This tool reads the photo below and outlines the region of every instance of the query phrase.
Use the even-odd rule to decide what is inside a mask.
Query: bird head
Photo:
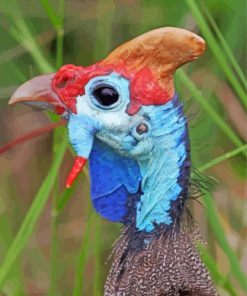
[[[75,66],[71,64],[63,66],[55,73],[35,77],[18,88],[12,97],[9,103],[27,102],[52,110],[67,119],[69,139],[77,155],[73,168],[67,180],[67,187],[70,186],[88,158],[90,159],[91,193],[95,208],[105,217],[113,221],[121,221],[126,214],[127,196],[136,194],[140,188],[143,196],[146,187],[151,187],[148,176],[148,168],[152,170],[159,165],[153,159],[159,160],[165,157],[167,162],[164,166],[170,165],[172,170],[174,165],[171,161],[176,158],[176,165],[180,166],[186,160],[181,155],[177,158],[168,152],[178,147],[184,136],[186,123],[177,101],[174,86],[173,76],[176,69],[184,64],[197,58],[204,52],[205,46],[204,40],[198,36],[186,30],[171,27],[157,29],[146,33],[122,45],[109,54],[104,60],[87,67]],[[143,202],[139,200],[139,206],[136,202],[137,212]],[[160,159],[160,149],[162,145],[164,153]],[[181,147],[179,154],[186,153]],[[178,184],[179,176],[175,175]]]

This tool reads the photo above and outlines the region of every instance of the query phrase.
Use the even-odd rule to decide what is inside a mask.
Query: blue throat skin
[[[143,106],[137,115],[144,119],[151,129],[145,141],[138,141],[128,134],[122,138],[117,135],[113,135],[124,146],[120,149],[114,149],[115,144],[111,146],[102,142],[101,137],[110,142],[109,138],[113,133],[105,130],[101,134],[102,126],[98,123],[84,116],[71,115],[68,126],[71,143],[79,156],[89,157],[90,165],[91,198],[94,207],[99,214],[105,218],[114,222],[121,222],[128,225],[135,223],[136,231],[152,232],[157,226],[170,225],[181,215],[181,208],[186,200],[189,180],[190,170],[189,140],[187,128],[187,121],[184,115],[182,106],[176,94],[170,102],[160,106]],[[135,149],[136,155],[130,154]]]

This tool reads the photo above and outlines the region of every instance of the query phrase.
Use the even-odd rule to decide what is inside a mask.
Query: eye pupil
[[[94,90],[93,94],[98,103],[104,106],[110,106],[117,102],[119,98],[119,94],[118,94],[117,90],[112,87],[108,86],[100,86]]]

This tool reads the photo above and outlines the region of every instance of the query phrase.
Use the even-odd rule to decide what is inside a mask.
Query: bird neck
[[[141,190],[142,193],[139,200],[136,205],[136,229],[151,232],[156,226],[162,224],[169,225],[173,223],[175,218],[181,214],[180,210],[181,206],[180,200],[184,203],[184,200],[187,194],[189,176],[190,174],[189,147],[189,141],[187,127],[187,121],[184,115],[182,107],[176,96],[172,101],[163,106],[151,110],[156,113],[149,117],[154,119],[151,123],[153,127],[152,135],[155,141],[152,153],[138,161],[142,177]]]

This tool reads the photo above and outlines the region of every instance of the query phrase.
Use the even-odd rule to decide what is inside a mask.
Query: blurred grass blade
[[[57,201],[59,193],[59,181],[58,174],[53,185],[52,208],[52,212],[51,233],[51,237],[50,258],[50,278],[48,296],[58,295],[57,294],[58,289],[57,280],[58,278],[57,273],[59,261],[58,258],[58,249],[59,245],[58,230],[58,216],[54,214],[55,208],[56,210]]]
[[[228,291],[231,296],[238,296],[238,292],[235,289],[232,283],[229,279],[229,278],[222,275],[219,271],[217,267],[217,264],[210,254],[208,252],[204,245],[199,245],[197,246],[201,254],[201,258],[204,263],[207,267],[210,272],[210,273],[215,284],[219,287],[221,287],[227,291]]]
[[[178,69],[177,72],[176,78],[182,82],[189,90],[191,94],[194,98],[202,107],[205,111],[211,118],[219,128],[223,131],[230,141],[238,147],[242,147],[243,143],[242,142],[235,133],[227,124],[222,118],[213,108],[203,96],[201,92],[197,89],[196,85],[193,82],[182,69]],[[245,151],[241,151],[243,155],[247,156],[247,154]]]
[[[50,296],[57,295],[58,293],[58,282],[57,284],[58,278],[59,263],[58,254],[59,248],[58,225],[59,224],[58,217],[55,213],[56,208],[59,195],[59,175],[58,173],[54,182],[52,196],[52,212],[51,219],[52,217],[51,226],[51,236],[50,259],[50,277],[48,295]],[[55,130],[53,134],[53,157],[55,157],[57,152],[56,148],[61,140],[59,135],[58,130]]]
[[[63,52],[64,34],[64,22],[65,4],[65,0],[59,0],[59,10],[58,8],[60,20],[59,26],[56,29],[57,36],[56,49],[56,66],[57,68],[62,66],[63,62]]]
[[[235,156],[244,151],[247,151],[247,144],[244,145],[236,149],[226,153],[208,162],[202,166],[198,169],[201,173],[202,172],[224,161]]]
[[[2,260],[3,259],[9,245],[12,241],[14,237],[13,234],[11,219],[5,210],[5,205],[8,201],[8,200],[5,196],[5,199],[0,193],[0,246],[1,250],[0,255],[0,260]],[[11,270],[9,274],[8,282],[7,282],[5,286],[4,284],[3,291],[10,294],[7,295],[21,295],[22,291],[24,291],[25,282],[23,274],[21,267],[21,260],[16,260],[15,264]],[[1,293],[0,291],[0,295],[2,295]]]
[[[102,257],[101,253],[102,251],[101,244],[102,238],[101,231],[102,233],[101,226],[101,220],[102,218],[98,216],[95,216],[94,221],[94,257],[95,265],[94,276],[93,295],[96,296],[101,296],[102,294],[103,282]]]
[[[3,263],[1,264],[0,275],[0,288],[2,287],[12,266],[17,258],[20,254],[31,235],[33,231],[35,225],[48,198],[59,170],[61,164],[67,147],[67,140],[68,139],[64,138],[57,149],[55,157],[47,175],[34,199],[34,200],[28,212],[25,217],[23,222],[8,251]]]
[[[34,61],[38,61],[37,66],[42,73],[46,73],[53,72],[53,68],[46,59],[38,46],[32,37],[28,28],[24,25],[25,26],[16,27],[12,27],[9,32],[25,49],[29,51],[34,60]],[[22,20],[19,21],[22,22]]]
[[[244,88],[246,89],[247,87],[247,81],[245,76],[235,57],[232,52],[229,46],[220,30],[217,25],[206,5],[203,5],[202,7],[205,14],[210,24],[214,30],[218,38],[221,43],[223,49],[227,57],[232,64],[233,67],[238,76],[241,81]]]
[[[89,253],[89,248],[90,244],[89,243],[89,239],[91,232],[94,220],[94,216],[92,214],[87,220],[86,224],[86,228],[82,240],[81,245],[77,259],[77,263],[76,270],[74,288],[73,292],[73,296],[79,296],[83,295],[84,278],[83,278]]]
[[[11,0],[13,1],[6,2],[6,9],[8,9],[8,13],[10,16],[13,26],[10,28],[9,33],[29,52],[36,64],[39,70],[43,73],[52,72],[54,71],[54,67],[49,63],[47,59],[44,55],[41,49],[33,35],[30,29],[24,19],[19,6],[16,0]]]
[[[63,61],[63,46],[64,26],[64,20],[65,4],[65,0],[59,0],[59,4],[58,13],[53,8],[51,3],[47,0],[40,0],[40,1],[50,20],[56,32],[57,39],[56,40],[56,66],[57,68],[61,66]]]
[[[247,106],[246,94],[241,86],[238,81],[236,77],[229,66],[224,54],[225,54],[223,50],[219,47],[218,43],[215,39],[205,19],[201,13],[199,8],[198,7],[198,6],[194,0],[186,0],[186,1],[200,28],[206,39],[208,45],[225,74],[230,83],[235,91],[238,95],[242,103],[246,108]]]
[[[50,0],[40,0],[40,2],[42,6],[50,20],[54,28],[56,29],[60,27],[61,27],[61,19],[60,17],[55,10],[52,5],[49,1]]]
[[[61,197],[58,199],[56,209],[54,214],[57,215],[64,209],[68,202],[70,200],[74,193],[77,188],[81,178],[77,177],[74,182],[72,186],[64,191]],[[85,166],[82,172],[83,174],[83,178],[86,178],[89,184],[89,179],[88,168],[86,167]]]
[[[231,274],[237,279],[241,286],[244,291],[247,292],[247,279],[245,275],[242,271],[240,265],[240,263],[236,255],[230,246],[226,238],[224,230],[219,219],[219,215],[217,212],[212,196],[207,192],[205,192],[205,195],[203,200],[203,204],[204,204],[206,208],[206,212],[210,226],[213,232],[216,239],[226,255],[227,255],[230,265],[231,270]]]
[[[62,196],[58,199],[56,208],[54,214],[54,215],[58,215],[64,209],[66,205],[73,195],[79,183],[79,179],[81,179],[77,177],[74,182],[72,186],[69,188],[63,191]]]

